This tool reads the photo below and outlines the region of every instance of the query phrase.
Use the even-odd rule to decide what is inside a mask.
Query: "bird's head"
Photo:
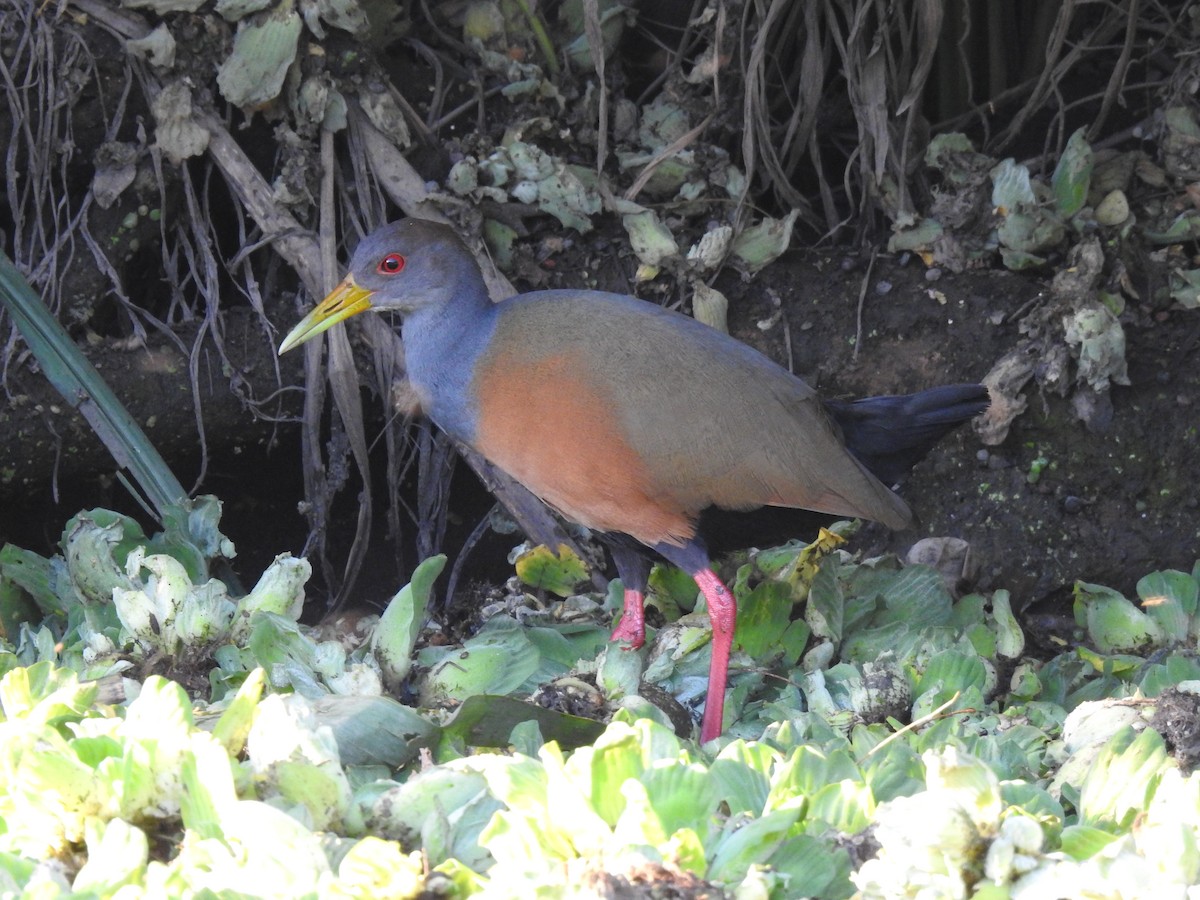
[[[466,246],[450,226],[419,219],[409,218],[383,226],[365,237],[354,252],[346,277],[326,298],[292,329],[279,348],[280,355],[320,334],[334,325],[369,309],[410,314],[423,309],[445,305],[460,291],[462,279],[473,277],[479,281],[478,267]]]

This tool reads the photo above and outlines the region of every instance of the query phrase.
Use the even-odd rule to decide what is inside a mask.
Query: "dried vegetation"
[[[173,346],[182,360],[200,443],[207,442],[203,405],[215,379],[237,397],[249,420],[303,419],[309,548],[333,595],[346,596],[361,566],[375,509],[368,431],[349,337],[331,331],[328,381],[317,350],[309,351],[302,413],[293,381],[274,359],[277,330],[337,280],[339,248],[398,213],[450,219],[485,242],[492,258],[524,285],[547,281],[556,261],[583,269],[582,283],[606,278],[721,323],[724,302],[712,283],[726,265],[751,273],[779,254],[797,230],[806,241],[876,240],[887,228],[935,264],[991,265],[1004,248],[992,238],[1008,214],[990,202],[988,177],[1002,155],[1023,156],[1026,186],[1047,183],[1075,130],[1097,156],[1137,150],[1157,171],[1133,161],[1123,184],[1138,215],[1168,236],[1151,257],[1123,229],[1078,216],[1099,206],[1087,183],[1074,211],[1030,188],[1030,204],[1062,227],[1036,253],[1049,266],[1080,254],[1114,296],[1187,304],[1179,283],[1200,283],[1187,257],[1195,234],[1193,179],[1200,176],[1194,8],[1148,2],[1048,4],[861,0],[716,0],[624,6],[603,0],[558,3],[335,0],[206,3],[201,0],[74,0],[53,5],[0,0],[0,73],[7,104],[0,114],[5,154],[4,247],[71,333],[105,350]],[[384,404],[388,497],[413,473],[420,486],[411,505],[395,500],[385,512],[398,548],[406,533],[422,558],[438,549],[444,531],[454,448],[404,414],[403,354],[393,335],[381,325],[367,330],[369,380]],[[1031,334],[1054,331],[1053,348],[1075,327],[1074,357],[1087,339],[1078,304],[1037,312]],[[14,375],[30,363],[15,330],[2,318],[0,365],[8,404],[20,405]],[[358,534],[350,551],[329,551],[327,535],[334,503],[358,505]],[[960,180],[928,158],[933,136],[964,131],[954,163],[976,168]],[[509,493],[535,536],[555,527]],[[912,234],[932,220],[958,243],[923,241]],[[232,316],[242,345],[253,335],[253,355],[229,352]],[[492,272],[495,293],[514,291],[502,273]],[[323,421],[327,395],[339,413]],[[612,239],[634,252],[617,259]]]

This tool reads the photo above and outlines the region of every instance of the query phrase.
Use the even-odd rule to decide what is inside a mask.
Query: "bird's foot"
[[[635,650],[641,648],[645,643],[644,629],[638,629],[632,625],[627,628],[628,618],[622,618],[621,623],[612,631],[611,640],[615,642],[620,641],[625,641],[629,646],[625,649],[631,649]]]
[[[620,621],[613,631],[611,641],[623,641],[629,644],[628,649],[639,649],[645,644],[645,627],[644,596],[640,591],[626,590],[624,596],[624,609]]]

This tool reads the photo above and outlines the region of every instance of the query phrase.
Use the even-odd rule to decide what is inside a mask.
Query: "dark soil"
[[[1113,388],[1114,417],[1104,434],[1089,433],[1064,397],[1040,395],[1031,383],[1029,409],[1018,418],[1003,445],[986,449],[970,428],[946,439],[901,488],[923,522],[919,530],[891,535],[868,531],[866,541],[901,553],[923,535],[954,535],[970,541],[979,589],[1009,588],[1018,607],[1064,594],[1078,578],[1132,592],[1139,577],[1163,567],[1190,570],[1200,553],[1200,489],[1196,485],[1197,417],[1200,412],[1200,316],[1174,311],[1125,322],[1131,386]],[[796,253],[784,257],[749,285],[730,280],[732,332],[777,359],[787,361],[782,321],[762,331],[757,323],[783,308],[792,340],[795,371],[831,398],[910,392],[941,383],[979,380],[1019,338],[1016,312],[1040,300],[1046,285],[1037,279],[1001,271],[966,272],[929,281],[920,262],[879,258],[868,276],[865,263],[830,254]],[[862,295],[862,340],[856,343],[858,296]],[[1029,476],[1039,457],[1047,461],[1038,478]]]

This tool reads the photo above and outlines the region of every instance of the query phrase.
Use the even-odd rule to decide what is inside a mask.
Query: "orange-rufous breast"
[[[595,530],[623,532],[645,543],[681,543],[696,533],[688,514],[656,487],[648,469],[620,426],[609,384],[589,382],[578,361],[564,354],[535,356],[515,350],[509,352],[493,349],[481,358],[471,387],[479,411],[473,444],[483,455],[565,516]]]

